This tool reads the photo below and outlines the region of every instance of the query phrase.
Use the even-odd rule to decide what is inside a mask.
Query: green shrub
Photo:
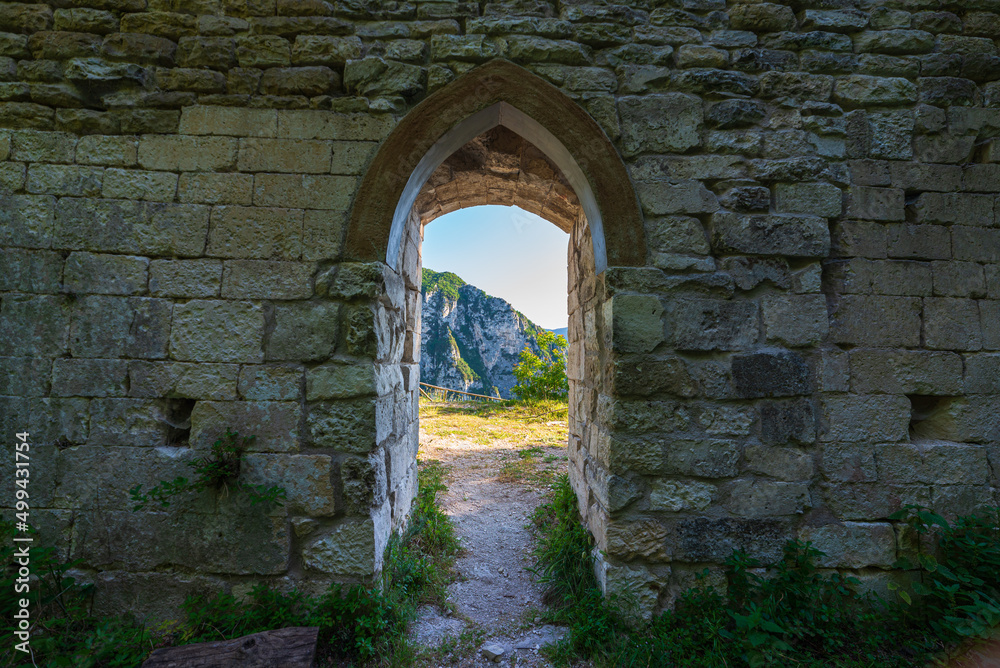
[[[513,373],[518,382],[510,391],[522,401],[564,398],[568,395],[568,380],[566,374],[566,349],[568,344],[563,336],[547,331],[540,331],[536,339],[541,352],[538,356],[527,347],[520,353],[520,362],[513,368]]]

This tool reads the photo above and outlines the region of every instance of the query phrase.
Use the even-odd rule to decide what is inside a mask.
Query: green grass
[[[764,666],[863,668],[907,668],[924,665],[963,638],[987,635],[1000,620],[1000,512],[961,519],[952,526],[926,509],[913,507],[896,518],[907,521],[921,537],[936,533],[940,561],[927,556],[933,546],[929,543],[919,550],[921,588],[899,600],[888,601],[859,594],[854,578],[817,570],[816,562],[821,553],[807,543],[788,541],[781,561],[766,568],[738,550],[725,563],[725,592],[704,583],[682,594],[675,607],[646,622],[636,622],[626,598],[601,598],[593,572],[592,539],[579,520],[575,493],[564,475],[553,484],[549,501],[536,511],[538,574],[551,607],[547,620],[570,626],[569,637],[547,651],[557,666],[570,666],[585,659],[597,667],[705,667],[756,668]]]
[[[93,586],[77,584],[68,574],[74,563],[62,563],[51,548],[31,549],[32,569],[40,576],[31,593],[33,662],[25,653],[11,654],[9,642],[0,655],[0,666],[79,667],[137,667],[155,647],[226,639],[288,626],[318,626],[320,630],[317,657],[320,666],[400,666],[412,663],[415,652],[406,642],[405,631],[420,603],[445,604],[445,587],[452,578],[452,569],[459,545],[452,523],[437,505],[437,495],[446,489],[443,481],[446,470],[435,461],[420,466],[420,487],[407,532],[393,536],[387,548],[380,581],[370,586],[333,586],[322,595],[312,596],[294,590],[280,591],[261,583],[242,599],[229,594],[189,597],[183,605],[184,618],[151,630],[131,618],[98,617],[91,613]],[[3,522],[0,527],[0,613],[9,626],[17,605],[14,588],[17,567],[12,540],[13,526]],[[7,626],[3,634],[10,639],[15,627]]]
[[[565,446],[568,438],[567,401],[541,401],[527,404],[515,401],[477,402],[447,402],[429,401],[423,398],[420,402],[420,418],[422,431],[434,436],[455,436],[486,445],[498,440],[506,440],[516,444],[535,446]]]

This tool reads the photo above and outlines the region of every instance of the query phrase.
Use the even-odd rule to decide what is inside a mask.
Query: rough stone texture
[[[53,453],[52,484],[39,489],[37,510],[53,517],[42,536],[95,571],[101,611],[118,614],[141,600],[166,617],[185,591],[224,588],[235,576],[263,576],[307,586],[375,578],[389,534],[405,525],[415,490],[421,225],[450,210],[486,203],[517,204],[569,231],[570,470],[581,512],[597,542],[598,576],[605,589],[638,588],[646,612],[673,601],[685,575],[740,548],[772,560],[787,537],[809,538],[826,552],[830,568],[887,570],[897,556],[889,515],[907,501],[931,504],[950,516],[997,500],[995,415],[1000,388],[1000,191],[994,7],[913,13],[890,5],[688,2],[680,9],[542,2],[467,4],[401,3],[388,22],[366,3],[172,3],[78,4],[5,4],[0,16],[0,262],[0,419],[7,433],[27,425]],[[259,435],[251,475],[288,484],[291,503],[268,516],[250,514],[234,500],[208,499],[172,524],[162,513],[125,513],[128,487],[176,475],[227,427]],[[419,191],[400,236],[398,265],[385,265],[393,192],[400,192],[422,154],[452,126],[497,101],[511,101],[561,142],[601,201],[603,239],[583,212],[584,191],[558,168],[553,148],[533,145],[508,126],[488,130],[442,162]],[[594,243],[621,260],[598,274]],[[357,205],[379,217],[379,229],[358,227]],[[83,541],[63,540],[71,516]],[[378,189],[360,186],[373,173],[386,175]]]

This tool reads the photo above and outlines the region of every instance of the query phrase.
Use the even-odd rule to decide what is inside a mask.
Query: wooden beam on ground
[[[279,666],[283,668],[311,668],[314,664],[319,627],[290,627],[257,633],[230,640],[209,642],[157,649],[153,651],[140,668],[273,668]]]

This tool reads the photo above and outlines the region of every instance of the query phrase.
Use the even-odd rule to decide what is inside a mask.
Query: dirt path
[[[532,537],[527,525],[535,508],[541,503],[547,479],[566,470],[566,448],[550,445],[554,439],[549,432],[540,442],[530,434],[507,435],[497,421],[474,421],[452,430],[446,419],[423,418],[420,439],[420,461],[438,460],[450,470],[445,482],[450,489],[439,497],[442,508],[453,520],[464,551],[455,564],[459,580],[448,587],[448,601],[454,612],[449,615],[427,606],[411,630],[411,639],[430,650],[429,665],[494,666],[482,653],[483,646],[498,642],[504,649],[500,665],[549,666],[536,650],[560,630],[536,624],[537,612],[543,608],[542,589],[530,574]],[[548,432],[559,431],[559,422],[550,422]]]

